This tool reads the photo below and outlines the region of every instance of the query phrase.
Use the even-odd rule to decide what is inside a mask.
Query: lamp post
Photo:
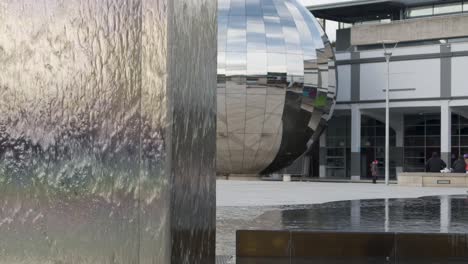
[[[387,40],[381,42],[383,45],[384,53],[387,69],[387,86],[384,92],[386,93],[385,120],[386,127],[385,128],[385,184],[389,186],[389,178],[390,156],[390,108],[389,104],[390,98],[390,92],[402,92],[415,91],[417,88],[407,88],[391,89],[390,80],[390,62],[393,54],[392,51],[398,46],[398,41]],[[394,44],[393,48],[389,50],[386,46],[388,44]]]
[[[389,186],[389,170],[390,160],[389,149],[390,141],[389,136],[390,124],[389,102],[390,84],[390,62],[392,55],[392,51],[394,49],[397,47],[398,43],[397,41],[382,41],[387,68],[387,85],[385,93],[386,93],[386,110],[385,125],[386,123],[385,132],[385,184]],[[392,44],[393,42],[394,46],[392,50],[390,50],[387,49],[386,44]]]

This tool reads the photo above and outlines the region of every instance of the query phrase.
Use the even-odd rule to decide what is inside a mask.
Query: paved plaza
[[[338,183],[316,182],[288,182],[244,181],[233,181],[217,180],[217,207],[234,206],[239,207],[260,206],[296,205],[307,204],[317,204],[336,201],[346,200],[369,199],[402,198],[415,198],[425,196],[450,195],[467,194],[468,188],[432,188],[410,187],[401,187],[397,185],[392,185],[360,183]]]
[[[280,182],[258,181],[233,181],[217,180],[217,255],[230,256],[235,255],[235,231],[241,229],[260,229],[265,228],[265,219],[258,221],[258,217],[269,211],[276,210],[285,206],[293,206],[324,203],[347,200],[399,198],[415,198],[427,196],[452,195],[458,195],[467,194],[468,188],[437,188],[403,187],[392,185],[360,183],[339,183],[317,182]]]

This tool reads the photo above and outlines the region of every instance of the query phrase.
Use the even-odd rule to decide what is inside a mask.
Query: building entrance
[[[363,115],[361,119],[361,178],[372,178],[370,167],[371,162],[375,160],[379,160],[378,171],[379,178],[385,177],[385,123],[367,116]],[[396,178],[396,165],[394,155],[390,155],[390,178]],[[395,147],[396,141],[395,131],[390,128],[390,147]]]

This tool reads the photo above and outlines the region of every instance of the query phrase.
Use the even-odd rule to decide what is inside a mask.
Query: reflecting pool
[[[468,196],[462,196],[448,196],[407,199],[385,199],[344,201],[321,204],[282,208],[264,213],[255,220],[259,223],[274,223],[270,227],[276,229],[326,231],[352,231],[375,232],[414,232],[433,233],[437,232],[448,233],[468,233]]]
[[[343,201],[309,205],[266,207],[218,207],[217,218],[217,255],[235,255],[235,231],[244,229],[263,230],[321,231],[360,232],[444,233],[468,233],[468,194],[459,196],[440,196],[404,199],[382,199]],[[267,259],[265,263],[275,263]],[[244,262],[248,263],[263,263],[261,262]]]

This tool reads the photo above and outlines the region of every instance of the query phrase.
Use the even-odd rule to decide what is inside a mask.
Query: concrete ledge
[[[468,174],[458,173],[398,173],[398,185],[404,186],[419,187],[455,187],[464,188],[468,187]]]
[[[413,19],[397,21],[387,24],[365,25],[355,26],[351,28],[351,45],[364,45],[377,44],[382,40],[394,40],[400,42],[434,39],[434,35],[439,39],[447,38],[462,37],[468,35],[468,15],[464,14],[459,15],[441,16],[426,18]]]
[[[453,234],[389,233],[341,232],[318,232],[281,230],[277,231],[259,230],[239,230],[237,234],[237,258],[241,260],[261,258],[272,259],[278,258],[287,259],[300,259],[312,261],[326,261],[316,263],[342,263],[333,261],[342,261],[351,260],[355,263],[370,263],[364,261],[371,260],[376,261],[371,263],[399,263],[408,261],[403,263],[468,263],[468,235],[462,234]],[[442,262],[431,262],[436,260],[442,260]],[[251,263],[246,261],[240,263]]]

